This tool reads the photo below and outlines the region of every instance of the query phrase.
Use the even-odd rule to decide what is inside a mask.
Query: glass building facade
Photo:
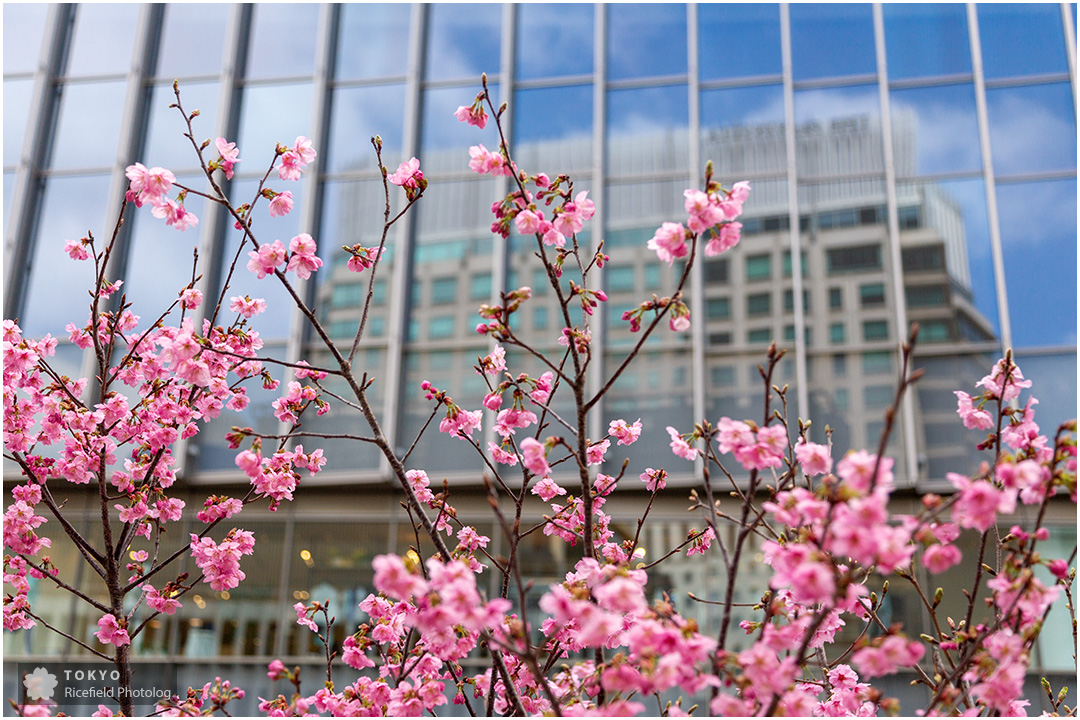
[[[293,190],[297,206],[285,219],[256,215],[256,229],[286,239],[304,230],[317,239],[326,265],[304,287],[333,338],[349,343],[360,317],[368,279],[347,271],[341,245],[377,244],[382,218],[382,182],[368,138],[380,134],[388,168],[417,155],[431,184],[422,202],[392,232],[357,363],[374,376],[384,429],[397,447],[407,448],[432,411],[417,387],[427,379],[467,407],[478,407],[486,388],[471,366],[491,349],[474,331],[477,306],[522,285],[536,289],[521,334],[541,349],[556,349],[559,317],[526,238],[491,236],[489,208],[510,186],[468,171],[468,146],[499,144],[493,125],[480,132],[453,119],[454,108],[472,101],[486,72],[493,96],[511,107],[505,121],[516,162],[529,172],[566,173],[597,202],[597,215],[579,238],[611,256],[603,281],[610,299],[594,318],[596,378],[617,368],[634,340],[620,315],[654,293],[673,288],[681,268],[662,265],[644,245],[660,222],[683,218],[682,190],[700,186],[707,159],[722,182],[751,181],[741,244],[725,256],[694,264],[689,291],[692,330],[659,334],[590,419],[598,437],[612,418],[642,419],[647,431],[626,455],[634,468],[669,455],[666,424],[688,430],[696,418],[758,417],[763,389],[756,370],[772,340],[789,350],[774,382],[789,385],[788,416],[810,416],[816,440],[829,425],[836,451],[876,445],[899,373],[899,345],[913,321],[921,326],[914,365],[927,373],[906,399],[889,445],[899,486],[911,492],[946,488],[945,472],[974,470],[978,437],[957,421],[953,389],[970,390],[1007,347],[1038,391],[1038,420],[1047,434],[1076,413],[1076,8],[1075,4],[343,5],[6,5],[4,9],[4,312],[30,334],[66,338],[65,324],[79,318],[91,272],[63,255],[64,240],[108,233],[126,187],[124,168],[134,161],[171,168],[181,181],[196,182],[198,167],[172,100],[178,78],[185,109],[199,108],[196,136],[236,140],[243,159],[229,188],[234,198],[253,193],[276,144],[308,135],[320,157]],[[327,469],[276,515],[245,510],[245,527],[267,538],[246,570],[250,579],[229,597],[201,597],[142,637],[142,652],[183,662],[199,684],[221,664],[250,666],[252,682],[266,682],[259,666],[274,657],[318,661],[290,618],[292,601],[329,597],[347,613],[370,588],[370,558],[417,542],[390,484],[389,466],[370,446],[330,442]],[[139,315],[156,317],[191,279],[193,250],[208,261],[201,288],[214,297],[240,239],[220,209],[191,195],[186,203],[201,223],[182,235],[141,211],[122,230],[117,275]],[[255,320],[267,353],[319,362],[322,357],[282,288],[240,272],[228,292],[266,298],[270,311]],[[409,462],[449,478],[464,516],[488,523],[477,461],[446,436],[429,436]],[[212,426],[180,450],[189,505],[214,488],[243,484],[220,430]],[[685,493],[679,490],[659,509],[648,551],[662,554],[686,537]],[[718,562],[677,565],[655,582],[679,592],[709,587],[724,574]],[[95,620],[64,596],[39,588],[50,618],[76,636],[89,638]],[[37,630],[4,639],[6,655],[31,658],[79,651]],[[538,541],[528,562],[539,577],[555,579],[573,562],[561,547]],[[256,392],[248,411],[225,422],[273,432],[272,394]],[[56,356],[61,373],[85,373],[83,351],[62,341]],[[360,431],[360,417],[334,409],[317,426],[337,433]],[[1059,507],[1053,538],[1069,551],[1075,541],[1075,518]],[[1039,660],[1048,672],[1072,669],[1069,652],[1044,644]],[[611,503],[613,516],[631,528],[640,504],[632,497]],[[912,599],[895,594],[895,618],[924,622]],[[671,484],[688,488],[697,482],[689,465]],[[757,600],[765,579],[748,585],[741,602]],[[708,605],[685,609],[713,623]]]

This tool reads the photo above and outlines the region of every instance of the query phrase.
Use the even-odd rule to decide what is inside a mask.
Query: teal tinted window
[[[771,311],[771,293],[760,293],[751,295],[747,297],[747,312],[751,315],[756,315],[769,314]]]
[[[440,316],[438,317],[433,317],[429,320],[428,331],[428,337],[433,340],[440,339],[445,339],[453,336],[454,332],[454,316]]]
[[[829,330],[830,343],[837,344],[843,344],[846,340],[846,331],[844,323],[831,323]]]
[[[747,280],[756,280],[769,279],[771,276],[771,255],[767,254],[761,254],[757,255],[751,255],[746,257],[746,274]]]
[[[755,329],[748,331],[747,338],[748,343],[767,343],[771,341],[772,330],[766,328],[764,329]]]
[[[633,265],[627,266],[611,266],[606,269],[605,278],[606,285],[609,292],[622,292],[634,290],[635,284],[635,269]]]
[[[490,273],[472,275],[470,282],[470,299],[475,300],[485,300],[491,298],[492,286],[492,278]]]
[[[862,308],[873,307],[878,307],[885,304],[885,286],[881,283],[874,283],[860,286],[860,300]]]
[[[456,300],[457,292],[457,277],[450,277],[448,278],[438,278],[432,281],[431,300],[432,304],[445,304],[452,303]]]
[[[726,319],[730,317],[730,299],[726,297],[720,298],[711,298],[706,300],[706,314],[708,319]]]
[[[893,353],[888,351],[862,353],[862,369],[864,374],[872,374],[891,373],[893,370]]]
[[[869,341],[884,340],[888,339],[888,321],[880,320],[875,321],[865,321],[863,324],[863,330],[864,340]]]

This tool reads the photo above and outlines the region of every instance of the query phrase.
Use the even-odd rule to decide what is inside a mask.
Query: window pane
[[[686,73],[688,55],[681,49],[686,47],[686,10],[683,4],[654,4],[644,3],[612,6],[607,7],[607,50],[608,76],[610,80],[680,74]]]
[[[762,280],[771,278],[771,255],[767,254],[761,255],[752,255],[746,257],[746,274],[747,280]]]
[[[790,5],[793,76],[795,80],[872,73],[876,72],[872,11],[870,4],[848,4],[836,5],[807,3]]]
[[[1068,83],[992,89],[987,90],[987,104],[994,169],[998,175],[1060,170],[1073,170],[1076,166],[1076,124],[1072,95]]]
[[[170,79],[180,77],[196,75],[216,75],[221,72],[223,48],[225,44],[225,33],[231,11],[229,5],[207,4],[166,4],[165,17],[156,76]]]
[[[747,311],[749,315],[756,315],[769,314],[771,311],[771,293],[750,294],[747,298]]]
[[[898,176],[980,170],[982,165],[973,85],[965,84],[913,89],[893,90],[890,95],[892,119],[894,158]]]
[[[104,83],[70,84],[63,86],[52,163],[54,169],[110,167],[116,162],[126,84],[122,81]]]
[[[607,113],[608,137],[608,172],[612,175],[639,175],[667,171],[688,169],[688,90],[684,85],[609,91]]]
[[[781,74],[781,61],[779,9],[776,4],[710,4],[698,5],[699,39],[699,63],[701,80],[775,74]]]
[[[85,236],[89,228],[94,234],[96,247],[99,251],[105,247],[115,218],[105,214],[109,189],[110,176],[88,177],[55,177],[48,180],[45,191],[40,226],[28,282],[26,306],[18,323],[27,337],[39,337],[47,333],[59,338],[66,338],[65,326],[70,322],[83,326],[89,316],[89,292],[94,281],[93,261],[72,261],[63,250],[66,240],[77,240]]]
[[[518,79],[528,79],[593,73],[593,44],[595,7],[589,4],[546,4],[522,4],[517,6],[517,20],[516,71]]]
[[[284,394],[284,385],[275,390],[265,390],[258,375],[243,381],[251,401],[243,411],[236,412],[226,409],[218,419],[196,436],[197,454],[185,469],[191,472],[218,470],[236,470],[235,460],[238,450],[229,448],[225,435],[232,426],[251,427],[257,432],[267,434],[276,434],[279,426],[271,404]],[[281,343],[268,343],[260,352],[270,357],[282,357],[286,347]],[[280,382],[283,378],[282,367],[268,362],[264,368],[272,377]],[[272,312],[270,295],[261,295],[267,299],[268,306]],[[304,423],[309,418],[305,412]],[[266,313],[255,318],[264,317]],[[264,338],[268,335],[261,333]]]
[[[433,4],[428,6],[428,26],[426,76],[428,80],[459,79],[473,80],[479,86],[481,73],[487,73],[489,78],[500,73],[501,29],[501,6],[496,4]]]
[[[406,68],[401,61],[402,53],[408,52],[410,5],[405,3],[391,4],[345,4],[341,6],[340,36],[337,47],[336,79],[365,78],[405,74]]]
[[[445,172],[468,172],[469,155],[468,148],[473,145],[483,144],[489,151],[499,151],[499,134],[494,122],[489,120],[484,130],[458,121],[453,114],[460,105],[470,106],[481,88],[478,80],[475,85],[452,88],[434,88],[423,91],[423,123],[421,131],[422,168],[427,176]],[[498,86],[489,82],[489,88],[495,107],[499,107],[500,99]],[[432,7],[439,8],[446,6],[438,5]],[[434,153],[435,149],[443,152]]]
[[[554,178],[556,174],[574,172],[591,168],[593,161],[593,85],[572,86],[523,90],[515,93],[513,130],[515,143],[514,148],[515,160],[520,168],[531,174],[546,172]],[[558,108],[560,112],[552,113],[551,108]]]
[[[239,138],[235,140],[242,153],[241,158],[248,161],[242,166],[246,172],[258,171],[260,178],[268,165],[277,144],[292,146],[298,136],[310,136],[312,129],[311,109],[313,94],[312,84],[307,83],[275,86],[252,86],[245,89],[242,99]],[[317,152],[323,152],[326,148],[316,148]],[[316,168],[322,159],[316,158]]]
[[[233,230],[230,226],[226,239],[221,268],[223,277],[239,252],[239,259],[225,298],[248,296],[267,300],[267,310],[248,321],[266,339],[280,339],[288,336],[295,307],[293,299],[274,275],[260,278],[246,268],[248,253],[252,251],[251,244],[240,231]],[[295,209],[285,217],[269,218],[267,200],[259,200],[253,215],[253,232],[261,244],[279,239],[287,246],[291,238],[300,232],[299,223],[304,197],[301,183],[279,183],[274,184],[276,190],[288,190],[294,194]],[[240,180],[233,181],[231,196],[234,205],[251,201],[258,185],[256,179]],[[317,245],[322,246],[324,241],[315,237]],[[317,281],[322,270],[313,275]]]
[[[786,150],[782,85],[710,90],[701,92],[701,162],[712,160],[717,176],[725,180],[748,173],[786,172]]]
[[[6,228],[11,209],[11,205],[15,180],[15,172],[3,172],[3,226]]]
[[[1060,5],[1054,4],[982,4],[977,6],[980,39],[985,77],[989,79],[1053,72],[1068,72]]]
[[[969,44],[966,11],[962,4],[905,3],[901,4],[884,4],[883,9],[888,68],[888,75],[890,80],[971,72],[971,57]]]
[[[624,458],[630,459],[630,468],[663,467],[672,475],[693,473],[693,464],[672,456],[669,444],[671,440],[664,427],[673,426],[680,432],[691,432],[691,412],[692,402],[689,383],[684,379],[690,376],[691,354],[688,349],[641,353],[627,371],[620,376],[604,399],[603,427],[607,428],[609,421],[621,418],[632,424],[639,417],[645,429],[637,442],[627,447],[615,445],[608,451],[604,471],[616,474]],[[605,371],[609,377],[626,357],[624,353],[612,353],[605,358]]]
[[[256,4],[253,9],[252,31],[246,75],[251,78],[262,78],[280,76],[310,75],[314,72],[315,42],[319,14],[317,5],[307,4]],[[310,102],[302,107],[310,108]]]
[[[961,334],[968,340],[995,340],[998,336],[998,309],[984,184],[981,179],[918,184],[900,183],[896,190],[902,219],[907,214],[909,221],[901,224],[903,273],[906,282],[933,283],[951,288],[949,298],[930,310],[917,310],[909,297],[909,320],[921,322],[949,319],[963,329]]]
[[[432,183],[418,207],[416,216],[417,240],[413,262],[411,286],[415,289],[422,286],[438,273],[444,273],[452,266],[460,276],[466,276],[491,272],[491,251],[492,243],[490,206],[496,195],[495,180],[471,181]],[[441,325],[463,341],[478,337],[473,330],[480,319],[476,312],[481,301],[458,302],[453,308],[434,301],[430,292],[421,292],[413,296],[410,311],[412,318],[421,321],[421,337],[427,337],[426,319],[437,312],[444,316],[454,312],[455,321]]]
[[[3,70],[5,74],[32,72],[37,69],[41,53],[41,44],[48,12],[50,6],[44,3],[10,3],[3,6]]]
[[[1052,439],[1057,428],[1063,423],[1077,417],[1077,357],[1075,349],[1064,352],[1039,354],[1017,353],[1015,360],[1026,378],[1033,382],[1031,392],[1040,400],[1035,412],[1035,420],[1041,429],[1041,433]]]
[[[405,104],[405,90],[403,84],[372,87],[338,88],[334,93],[326,167],[332,174],[375,168],[376,154],[369,140],[378,134],[383,140],[382,158],[384,164],[392,173],[404,159],[401,154],[403,126],[403,108]]]
[[[482,408],[481,401],[488,390],[483,378],[473,369],[478,357],[486,356],[491,350],[487,345],[478,345],[464,350],[438,351],[425,350],[406,353],[401,402],[403,410],[400,422],[399,444],[409,447],[431,415],[434,403],[425,399],[419,384],[426,381],[446,392],[462,408],[472,411]],[[431,427],[416,447],[409,459],[409,467],[439,467],[441,473],[462,470],[481,470],[484,466],[482,460],[464,439],[454,438]],[[512,372],[540,372],[534,366],[512,366]],[[490,413],[485,419],[485,425],[493,421]],[[516,438],[526,437],[519,430]]]
[[[985,431],[967,430],[957,415],[957,401],[953,391],[960,390],[974,394],[977,390],[974,384],[987,374],[995,361],[990,355],[973,355],[958,353],[945,357],[915,357],[913,367],[924,371],[925,375],[914,387],[917,426],[922,429],[918,434],[919,454],[926,457],[926,474],[931,479],[943,480],[947,472],[971,473],[975,471],[980,461],[989,459],[975,447],[985,436]],[[1027,367],[1022,367],[1025,377],[1030,377]]]
[[[134,39],[140,6],[132,4],[80,4],[77,9],[71,50],[67,62],[67,74],[74,76],[109,74],[127,74],[131,69]]]
[[[877,87],[872,84],[848,87],[797,91],[794,97],[795,119],[797,126],[798,170],[800,176],[811,176],[864,173],[884,170],[880,129],[880,105]]]
[[[291,553],[288,603],[301,602],[306,604],[329,601],[329,608],[336,608],[331,645],[340,647],[351,629],[368,620],[368,616],[359,609],[359,604],[374,588],[371,558],[387,551],[390,527],[386,522],[365,518],[346,522],[332,521],[296,521],[293,546],[284,551]],[[325,649],[314,634],[292,622],[286,634],[286,654],[313,658],[325,653]],[[317,613],[314,620],[325,635],[325,620]],[[384,518],[399,509],[385,502]]]
[[[1016,347],[1076,345],[1076,271],[1077,231],[1076,180],[1072,179],[998,186],[998,198],[1008,198],[1008,202],[999,202],[1003,251],[1013,342]]]
[[[888,322],[884,320],[863,321],[863,332],[864,340],[868,341],[887,340],[889,336],[888,329]]]
[[[5,167],[13,167],[19,163],[29,118],[30,106],[30,101],[34,83],[33,79],[3,80],[4,105],[7,110],[4,115],[3,163]]]
[[[841,344],[845,342],[845,327],[844,323],[832,323],[830,326],[830,343],[837,344]]]
[[[123,290],[134,305],[133,311],[145,318],[155,318],[166,310],[193,278],[194,250],[200,244],[199,225],[182,233],[152,215],[148,207],[137,210],[131,205],[128,209],[129,222],[133,222],[133,235],[125,283]],[[191,193],[184,202],[185,208],[201,219],[205,215],[206,200]],[[179,175],[177,181],[199,191],[209,191],[205,177]],[[213,298],[204,298],[205,307],[211,309],[217,300]],[[205,271],[201,262],[198,274]],[[179,318],[178,309],[173,317]]]
[[[186,169],[198,169],[199,163],[195,151],[190,142],[183,134],[187,132],[187,125],[180,112],[170,105],[176,102],[171,82],[153,87],[146,150],[141,161],[149,167],[160,166],[176,172]],[[214,136],[218,123],[217,108],[219,84],[215,83],[181,84],[181,100],[185,111],[189,114],[197,108],[201,114],[192,121],[196,136],[200,141]],[[217,159],[216,148],[212,145],[203,151],[207,162]],[[241,147],[241,160],[248,160]],[[266,155],[264,160],[269,161],[270,155]]]

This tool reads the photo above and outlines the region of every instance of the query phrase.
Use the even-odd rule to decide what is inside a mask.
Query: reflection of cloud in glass
[[[915,139],[917,160],[916,173],[925,174],[981,170],[981,153],[978,143],[978,130],[973,86],[965,84],[960,86],[946,86],[892,91],[890,98],[894,123],[900,125],[906,121],[915,123]],[[905,114],[911,119],[906,120],[899,117]],[[897,132],[894,136],[894,144],[899,136]]]
[[[331,120],[330,139],[327,145],[325,165],[331,172],[337,172],[373,168],[375,164],[375,152],[369,140],[377,134],[383,139],[383,162],[392,172],[402,160],[401,149],[403,125],[402,109],[405,103],[404,85],[383,86],[354,88],[340,88],[335,91]]]
[[[642,3],[607,5],[607,55],[609,79],[615,80],[639,77],[668,75],[686,73],[687,60],[686,45],[686,7],[681,4]]]
[[[482,72],[491,76],[500,72],[501,32],[501,4],[433,4],[426,7],[429,13],[426,77],[430,80],[457,79],[474,79],[478,86]]]
[[[207,4],[187,4],[178,3],[165,5],[165,18],[156,76],[168,78],[196,75],[215,75],[221,72],[225,33],[231,8],[227,5]]]
[[[49,4],[41,3],[9,3],[3,9],[3,68],[5,74],[20,72],[31,72],[35,70],[40,56],[40,45]]]
[[[998,185],[997,192],[1008,297],[1014,345],[1018,347],[1076,345],[1077,246],[1076,241],[1077,188],[1075,179]]]
[[[688,151],[686,137],[688,122],[688,92],[686,85],[608,91],[607,121],[609,130],[608,149],[608,170],[612,175],[645,173],[686,168],[688,161]]]
[[[284,4],[267,3],[254,6],[253,28],[247,68],[247,77],[269,77],[285,75],[309,75],[313,72],[315,55],[315,40],[319,13],[312,11],[312,6],[305,4]]]
[[[126,73],[131,69],[133,45],[140,8],[137,4],[90,3],[77,5],[73,41],[67,64],[69,74],[82,76],[109,73]]]
[[[877,85],[861,85],[849,87],[796,91],[794,98],[794,112],[796,125],[812,122],[826,123],[833,119],[860,116],[878,117],[880,110]]]
[[[422,168],[426,174],[438,172],[468,172],[468,147],[481,144],[490,150],[497,150],[499,145],[498,131],[491,118],[483,130],[459,121],[453,114],[458,107],[471,105],[477,94],[482,88],[479,81],[474,85],[450,88],[436,88],[425,90],[423,97],[423,122],[421,130],[421,153]],[[488,88],[496,108],[500,102],[499,85],[489,82]],[[433,150],[453,150],[449,152],[432,153]]]
[[[74,168],[111,167],[116,159],[126,87],[125,81],[99,83],[71,84],[63,86],[60,111],[53,152],[53,168]]]
[[[132,241],[124,291],[140,315],[149,321],[161,314],[177,297],[181,291],[192,279],[193,251],[198,245],[201,226],[181,232],[165,224],[163,220],[153,216],[149,207],[139,209],[129,206],[129,222],[133,222]],[[184,206],[202,220],[205,215],[206,201],[196,195],[188,195]],[[178,182],[199,191],[208,191],[205,179],[199,182],[201,176],[177,176]],[[200,273],[206,269],[204,265],[199,268]]]
[[[573,172],[589,168],[592,164],[593,85],[587,85],[521,90],[515,93],[513,123],[515,161],[526,172]]]
[[[65,242],[86,236],[88,230],[94,234],[96,247],[100,251],[107,243],[112,226],[105,212],[109,188],[109,176],[63,177],[50,178],[45,190],[42,218],[28,282],[27,305],[19,324],[27,336],[40,336],[48,332],[57,337],[67,337],[64,328],[68,322],[84,323],[89,315],[89,290],[93,282],[93,261],[73,261],[63,250]]]
[[[1052,170],[1076,169],[1076,127],[1071,93],[1067,83],[1035,86],[991,89],[987,91],[987,102],[994,169],[997,174],[1011,174]]]
[[[245,89],[241,105],[240,127],[237,142],[243,162],[241,170],[263,173],[268,166],[278,142],[291,147],[297,136],[310,134],[313,90],[310,83],[273,86],[252,86]],[[321,158],[317,158],[315,163],[321,163]],[[324,148],[316,148],[320,153]]]
[[[198,158],[190,142],[183,135],[187,130],[187,126],[178,109],[169,106],[176,102],[171,82],[154,88],[151,102],[147,145],[141,161],[149,167],[156,166],[166,167],[175,172],[183,168],[198,168]],[[219,82],[193,84],[180,83],[181,101],[186,113],[199,109],[200,115],[192,121],[195,136],[199,141],[214,137],[218,123],[217,110]],[[217,158],[216,149],[212,145],[203,152],[207,162]],[[241,147],[241,161],[247,160]]]
[[[408,30],[410,7],[407,3],[387,4],[350,4],[341,6],[341,26],[337,49],[337,60],[336,75],[338,79],[395,75],[405,73],[405,68],[401,60],[402,54],[408,47]]]
[[[3,89],[6,112],[4,117],[3,144],[4,166],[15,166],[19,161],[29,118],[30,99],[34,83],[33,78],[23,80],[4,80]]]
[[[593,4],[546,4],[522,4],[517,6],[517,47],[516,70],[518,79],[528,79],[592,73],[593,68],[593,27],[595,11]]]

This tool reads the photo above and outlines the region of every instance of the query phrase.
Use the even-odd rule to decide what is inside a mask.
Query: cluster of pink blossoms
[[[194,214],[187,211],[183,204],[183,192],[175,202],[166,196],[175,182],[175,177],[171,171],[159,167],[147,168],[139,162],[125,168],[129,182],[129,187],[125,198],[140,208],[149,201],[154,216],[165,220],[166,224],[182,231],[197,225],[198,219]],[[84,257],[78,257],[69,251],[74,259],[87,259]]]
[[[257,250],[249,251],[249,261],[246,268],[261,279],[274,273],[279,266],[287,262],[285,272],[295,271],[299,278],[306,279],[315,271],[323,265],[322,259],[317,256],[317,245],[308,233],[301,233],[290,241],[288,252],[280,240],[261,245]]]
[[[233,529],[227,535],[221,543],[215,543],[210,537],[202,537],[192,534],[190,547],[196,564],[203,573],[205,579],[215,591],[225,591],[237,587],[246,576],[240,568],[240,556],[253,554],[255,541],[253,532]]]
[[[292,148],[279,145],[278,150],[281,162],[278,172],[280,180],[298,180],[302,175],[307,164],[315,160],[317,153],[309,139],[304,136],[298,136]]]
[[[663,223],[648,242],[647,247],[657,253],[659,259],[670,264],[688,254],[688,234],[698,235],[709,231],[710,237],[704,251],[707,256],[715,256],[735,246],[740,240],[741,224],[734,220],[742,214],[744,201],[749,197],[750,185],[746,182],[736,183],[730,191],[721,189],[710,182],[709,192],[692,189],[684,190],[685,208],[689,215],[686,228],[682,224],[667,222]]]

